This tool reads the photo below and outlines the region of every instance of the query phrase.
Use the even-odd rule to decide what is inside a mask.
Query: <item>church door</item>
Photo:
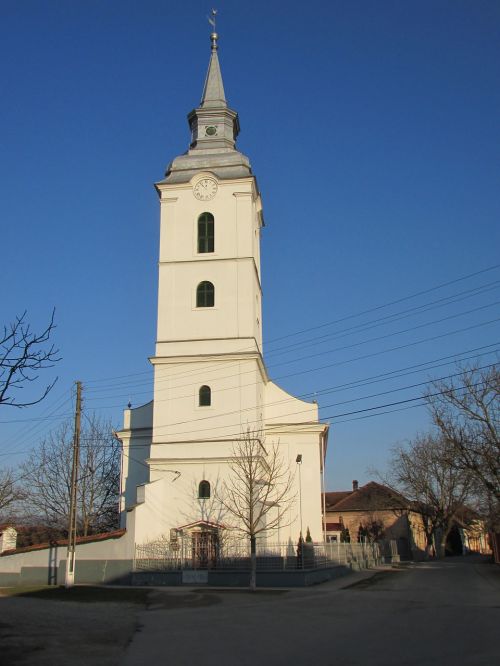
[[[191,533],[192,543],[192,566],[196,569],[201,569],[214,568],[217,560],[217,552],[218,536],[216,532],[206,531],[201,531]]]

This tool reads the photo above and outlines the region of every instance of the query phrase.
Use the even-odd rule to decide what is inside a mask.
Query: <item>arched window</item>
[[[198,253],[209,253],[214,252],[214,218],[212,214],[205,212],[200,215],[198,219]]]
[[[211,491],[210,484],[208,481],[204,480],[199,483],[198,496],[199,499],[206,499],[210,498]]]
[[[204,385],[200,387],[199,392],[199,406],[210,406],[211,404],[211,389],[208,385]]]
[[[215,291],[214,286],[211,282],[203,281],[198,285],[196,295],[196,307],[214,307],[214,295]]]

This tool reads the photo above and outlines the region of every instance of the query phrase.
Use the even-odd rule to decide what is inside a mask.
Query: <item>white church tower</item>
[[[238,114],[227,106],[218,57],[217,33],[211,34],[211,56],[200,105],[188,115],[191,137],[189,151],[170,162],[163,180],[155,185],[160,199],[160,229],[158,318],[155,356],[150,359],[154,367],[154,400],[146,405],[124,411],[124,429],[118,434],[123,443],[122,500],[122,524],[133,532],[136,545],[183,533],[223,529],[224,521],[216,502],[216,491],[230,475],[235,442],[249,430],[263,434],[266,442],[277,444],[293,476],[297,499],[290,507],[285,527],[266,536],[269,541],[297,542],[301,529],[309,528],[314,541],[322,540],[321,476],[327,440],[328,426],[319,423],[317,405],[297,400],[269,381],[263,358],[262,341],[260,238],[263,221],[261,197],[247,157],[235,148],[239,127]]]

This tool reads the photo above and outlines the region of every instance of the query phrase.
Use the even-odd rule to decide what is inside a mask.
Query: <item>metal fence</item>
[[[136,546],[134,568],[138,571],[166,571],[192,569],[209,569],[226,570],[231,569],[246,570],[250,569],[250,548],[248,540],[235,539],[219,541],[184,535],[175,541],[161,540]],[[382,554],[377,543],[308,543],[303,541],[301,545],[290,543],[284,544],[257,543],[257,571],[274,570],[289,570],[326,568],[339,565],[363,568],[379,562]]]

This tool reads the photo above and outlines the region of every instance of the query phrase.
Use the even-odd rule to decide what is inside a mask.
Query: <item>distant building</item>
[[[374,541],[395,542],[397,546],[397,554],[404,558],[415,557],[418,552],[424,553],[426,543],[420,517],[413,510],[411,503],[402,495],[383,485],[373,482],[360,487],[357,481],[353,481],[352,491],[325,492],[326,521],[326,531],[327,541],[348,540],[355,542],[367,540]]]
[[[326,510],[326,539],[330,542],[345,540],[356,542],[367,540],[379,542],[383,546],[385,555],[392,559],[423,559],[426,554],[426,537],[421,516],[412,502],[396,491],[384,485],[374,482],[370,482],[360,487],[354,480],[352,490],[346,491],[326,492],[324,498]],[[456,519],[447,540],[447,554],[465,554],[469,552],[489,552],[484,523],[477,514],[467,507],[461,507],[457,512]]]

